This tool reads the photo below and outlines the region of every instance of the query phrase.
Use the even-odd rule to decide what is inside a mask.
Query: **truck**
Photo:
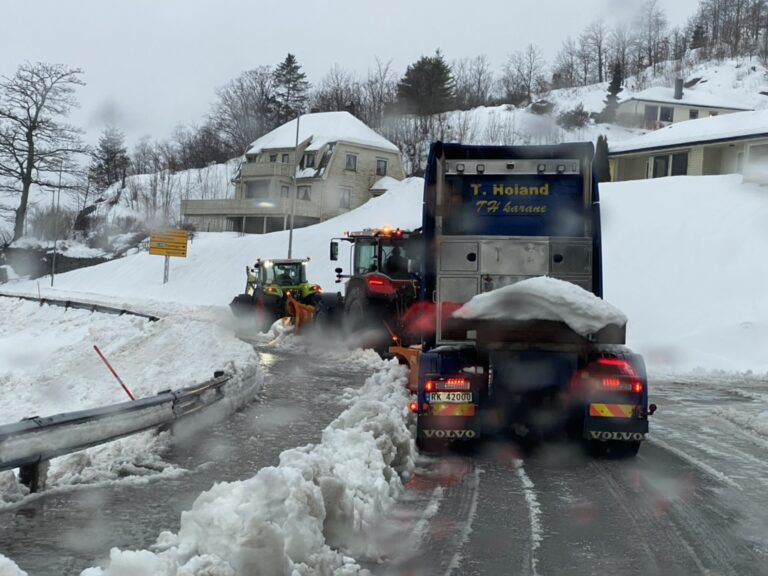
[[[415,395],[409,407],[416,416],[416,443],[425,450],[438,449],[452,442],[472,443],[483,437],[510,434],[530,445],[563,431],[582,440],[591,453],[624,456],[636,455],[648,431],[648,418],[656,408],[648,405],[648,385],[643,358],[625,347],[626,322],[616,321],[586,333],[578,332],[560,318],[516,317],[457,317],[457,311],[477,297],[543,277],[562,282],[595,300],[603,297],[602,252],[599,192],[593,169],[594,146],[589,142],[541,146],[476,146],[435,142],[430,148],[425,175],[423,219],[419,239],[418,295],[410,310],[420,331],[417,346],[395,345],[389,350],[412,367]]]

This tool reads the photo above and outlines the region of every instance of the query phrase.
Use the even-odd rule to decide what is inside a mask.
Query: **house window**
[[[653,178],[657,178],[661,177],[687,175],[688,169],[688,152],[677,152],[679,153],[659,155],[653,157]]]
[[[305,158],[304,167],[307,168],[314,168],[315,166],[315,153],[313,152],[309,152],[305,154]]]
[[[682,152],[678,153],[672,154],[671,169],[671,176],[687,175],[688,169],[688,152]]]
[[[341,195],[339,201],[339,208],[349,209],[351,200],[351,189],[341,189]]]
[[[356,155],[352,154],[347,154],[346,157],[346,162],[345,169],[348,170],[352,171],[356,171],[357,157]]]
[[[674,108],[672,107],[661,106],[659,110],[659,122],[673,122]]]
[[[646,105],[644,111],[644,127],[647,129],[656,129],[656,125],[659,111],[658,106],[654,105]]]
[[[697,109],[690,109],[689,112],[689,119],[698,119],[699,117],[699,110]]]
[[[264,180],[258,180],[254,181],[249,181],[245,183],[246,187],[244,193],[245,199],[263,199],[269,197],[269,182]]]
[[[716,111],[710,111],[709,114],[710,117],[713,117],[718,115],[718,112]]]
[[[664,155],[662,156],[657,156],[653,157],[653,171],[652,178],[666,177],[668,174],[669,155]]]
[[[289,186],[285,185],[281,185],[281,197],[286,198],[290,197],[290,191]]]
[[[386,176],[387,172],[387,160],[381,159],[377,159],[376,164],[376,175],[381,176]]]
[[[297,191],[297,198],[300,200],[311,201],[311,186],[298,186]]]
[[[276,162],[277,162],[277,154],[270,154],[269,157],[269,161],[273,163]]]
[[[289,154],[285,153],[283,154],[282,155],[282,163],[286,164],[289,163]]]

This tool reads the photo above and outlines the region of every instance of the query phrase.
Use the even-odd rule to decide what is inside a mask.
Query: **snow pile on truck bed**
[[[249,480],[218,484],[198,497],[191,510],[183,512],[178,535],[163,531],[153,549],[157,552],[112,549],[108,568],[85,569],[82,576],[113,576],[139,573],[144,576],[176,576],[196,574],[357,574],[361,568],[348,554],[374,556],[377,552],[369,549],[370,536],[380,515],[403,489],[402,481],[413,469],[413,442],[406,423],[408,396],[406,388],[407,370],[393,361],[388,361],[360,389],[348,391],[350,406],[323,431],[321,443],[284,451],[277,466],[263,468]]]
[[[513,321],[542,320],[563,322],[578,334],[585,336],[595,333],[609,325],[624,326],[627,322],[627,318],[620,310],[591,293],[572,283],[548,277],[538,277],[529,279],[485,293],[477,295],[454,313],[455,317],[465,319]]]

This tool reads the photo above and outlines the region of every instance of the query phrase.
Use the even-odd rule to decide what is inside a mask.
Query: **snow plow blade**
[[[287,314],[295,328],[299,330],[313,323],[315,315],[316,309],[313,305],[303,304],[296,300],[290,292],[286,295],[286,301],[285,306]]]

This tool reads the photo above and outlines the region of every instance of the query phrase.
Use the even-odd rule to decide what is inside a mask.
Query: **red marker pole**
[[[126,393],[132,401],[136,399],[131,392],[123,382],[119,376],[102,353],[98,347],[99,346],[94,345],[93,348],[110,371],[120,384]]]

